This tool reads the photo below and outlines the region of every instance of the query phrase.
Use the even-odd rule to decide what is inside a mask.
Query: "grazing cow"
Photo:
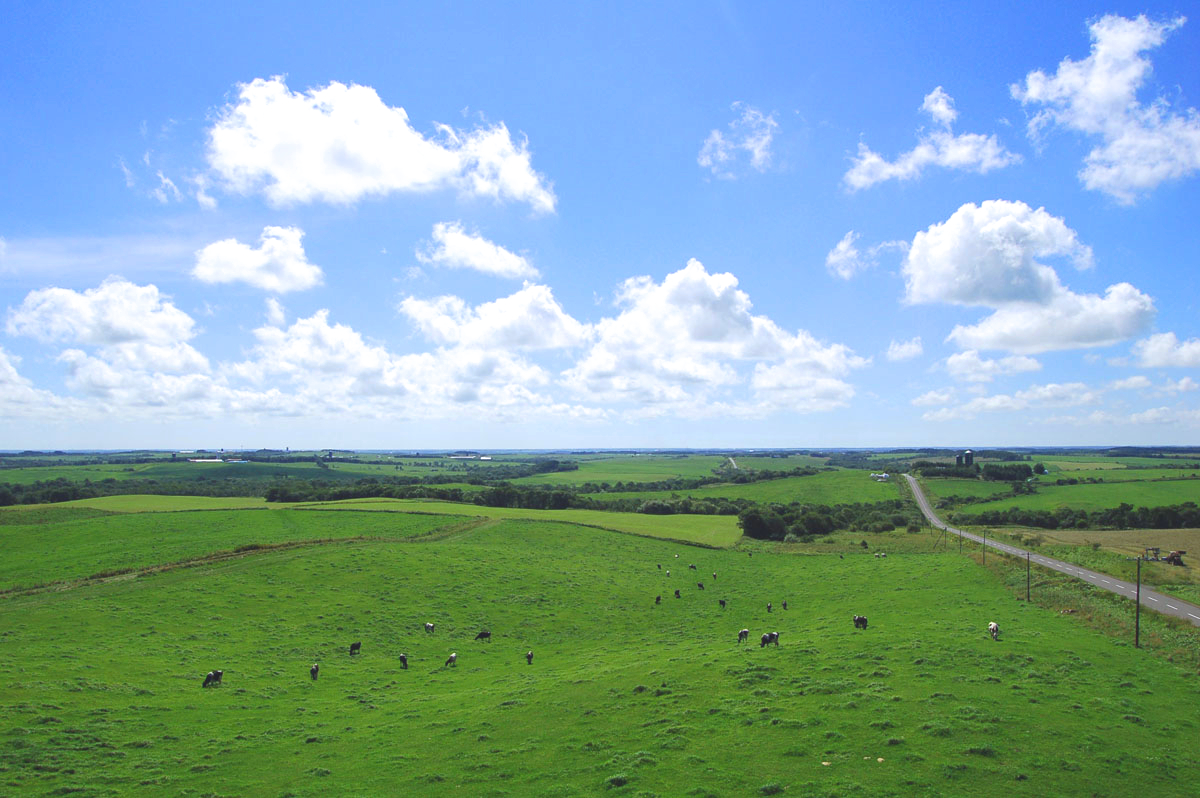
[[[717,576],[716,572],[713,572],[712,575],[713,580],[715,581],[717,577]]]
[[[666,572],[666,576],[669,577],[670,577],[670,572],[668,569]]]
[[[531,650],[526,653],[525,657],[527,661],[527,665],[531,665],[533,657],[533,652]]]
[[[749,630],[744,628],[738,632],[738,642],[739,644],[747,641],[749,634]]]
[[[661,595],[657,595],[655,601],[656,605],[660,604],[661,602]]]
[[[350,645],[349,650],[349,655],[354,655],[360,653],[361,647],[361,641],[356,641]]]
[[[724,599],[720,599],[718,600],[719,606],[723,609],[727,608],[726,607],[726,600]]]
[[[474,639],[477,640],[486,640],[490,642],[491,635],[490,631],[484,630],[478,633]]]
[[[209,672],[206,676],[202,687],[205,688],[213,686],[220,686],[222,682],[223,670],[215,670]]]
[[[680,591],[681,590],[677,589],[674,592],[674,597],[678,599],[682,598],[681,597]]]
[[[315,663],[310,667],[310,675],[312,680],[315,681],[318,679],[319,669],[319,665]]]
[[[788,609],[788,605],[786,600],[782,602],[782,607],[785,611],[786,610]]]
[[[760,641],[760,648],[761,648],[773,643],[778,648],[778,644],[779,632],[769,632],[762,635]]]
[[[403,652],[399,656],[399,660],[402,668],[407,670],[408,668],[407,656]]]
[[[878,555],[882,558],[886,558],[887,556],[886,552],[882,552]]]
[[[772,610],[772,605],[769,601],[766,608],[768,612],[771,612]]]
[[[689,569],[692,570],[697,570],[697,566],[694,564],[689,564]]]
[[[454,652],[449,657],[445,663],[443,667],[452,666],[456,666],[457,654],[458,653]]]
[[[662,570],[662,568],[661,564],[657,564],[657,568],[660,570]]]
[[[433,633],[435,629],[435,624],[428,622],[424,623],[424,628],[427,633]]]
[[[998,640],[998,636],[1000,631],[998,624],[994,622],[989,622],[987,629],[991,637],[994,641]]]
[[[854,614],[853,619],[854,625],[856,629],[867,629],[868,623],[867,616],[855,615]]]
[[[698,589],[703,590],[705,589],[703,583],[699,583],[698,581],[697,585]]]

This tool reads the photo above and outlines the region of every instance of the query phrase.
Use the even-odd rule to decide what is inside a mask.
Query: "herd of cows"
[[[202,685],[204,688],[220,686],[222,682],[223,670],[213,670],[206,675]],[[770,645],[779,646],[779,631],[771,631],[762,633],[760,640],[760,649]],[[867,630],[869,621],[866,616],[854,614],[853,625],[856,630]],[[994,622],[988,622],[987,631],[993,641],[998,640],[999,626]],[[742,628],[737,635],[737,644],[748,643],[750,632],[749,628]],[[361,654],[361,641],[355,641],[349,645],[349,655]],[[473,640],[491,641],[491,632],[485,629],[480,631]],[[442,667],[455,667],[458,656],[457,652],[452,652]],[[317,681],[319,674],[319,664],[314,663],[309,670],[312,681]],[[402,669],[408,670],[408,661],[406,653],[401,653],[398,658]],[[429,634],[435,633],[435,624],[427,621],[424,625],[424,631]],[[529,649],[524,656],[528,665],[532,665],[533,651]],[[722,610],[727,607],[727,599],[718,599],[718,604]],[[680,589],[674,589],[674,596],[677,600],[682,598]],[[766,607],[767,612],[772,612],[773,606],[772,602],[767,602]],[[655,599],[655,605],[661,604],[662,597],[660,593]],[[781,604],[783,610],[788,610],[788,604],[785,599]],[[689,570],[699,570],[695,564],[689,564]],[[697,589],[705,590],[703,583],[697,582]],[[714,583],[717,578],[717,573],[713,571],[712,576]],[[881,553],[875,553],[875,557],[887,556]],[[665,570],[666,577],[670,577],[670,570]],[[658,570],[663,570],[661,564],[657,564]]]

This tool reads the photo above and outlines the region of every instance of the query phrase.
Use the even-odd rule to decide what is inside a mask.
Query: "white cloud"
[[[912,405],[920,407],[934,407],[948,404],[955,398],[956,392],[951,388],[940,390],[931,390],[911,400]]]
[[[845,405],[854,389],[842,379],[849,371],[869,363],[841,344],[823,345],[804,330],[788,334],[767,317],[752,315],[750,301],[732,274],[709,274],[698,260],[690,260],[686,267],[667,276],[660,285],[647,276],[627,279],[617,294],[621,313],[615,318],[604,318],[595,325],[596,344],[562,377],[575,392],[602,401],[635,403],[647,407],[700,416],[719,407],[745,415],[779,409],[805,413]],[[739,367],[755,364],[749,381],[756,402],[752,405],[739,398],[732,406],[718,405],[713,393],[746,384],[746,377]]]
[[[196,263],[191,273],[193,277],[207,283],[243,282],[264,290],[279,293],[308,289],[321,284],[324,275],[320,267],[308,261],[302,245],[303,232],[300,228],[267,226],[260,237],[260,246],[256,249],[231,238],[212,243],[196,253]]]
[[[6,419],[31,418],[46,419],[48,414],[53,414],[64,407],[65,402],[47,391],[34,388],[32,382],[18,373],[17,366],[20,362],[20,358],[7,352],[0,346],[0,415]]]
[[[741,116],[729,124],[729,134],[717,129],[712,130],[702,147],[697,159],[699,165],[712,171],[715,176],[732,179],[740,152],[748,153],[751,167],[762,173],[770,166],[772,157],[771,146],[778,124],[773,114],[765,115],[757,109],[736,101],[731,107],[735,111],[741,111]]]
[[[885,251],[895,249],[906,250],[909,244],[904,241],[887,241],[874,245],[862,253],[855,245],[860,236],[851,229],[827,255],[826,266],[831,274],[846,280],[850,279],[858,273],[874,267],[878,261],[878,256]]]
[[[1128,418],[1130,422],[1136,424],[1163,424],[1193,426],[1200,425],[1200,410],[1167,407],[1163,406],[1131,414]]]
[[[908,360],[919,356],[923,354],[923,346],[920,336],[904,342],[891,341],[887,350],[886,356],[889,361],[899,361]]]
[[[1200,367],[1200,337],[1181,342],[1173,332],[1152,335],[1148,338],[1134,344],[1133,351],[1138,360],[1137,365],[1146,368],[1163,368],[1168,367],[1191,368]]]
[[[1024,85],[1011,85],[1011,95],[1025,105],[1043,106],[1028,122],[1028,134],[1038,141],[1046,128],[1056,125],[1100,138],[1101,143],[1088,154],[1079,176],[1087,188],[1107,193],[1125,205],[1167,180],[1183,178],[1200,169],[1200,116],[1193,107],[1175,114],[1162,96],[1147,104],[1139,103],[1137,93],[1153,69],[1150,61],[1141,54],[1164,43],[1166,36],[1184,24],[1183,16],[1166,22],[1152,22],[1143,15],[1133,19],[1108,14],[1089,26],[1092,44],[1090,57],[1078,62],[1065,57],[1052,77],[1039,70],[1028,73]]]
[[[1149,388],[1152,382],[1146,377],[1141,375],[1137,375],[1117,380],[1110,384],[1110,390],[1141,390]]]
[[[1178,381],[1169,379],[1162,385],[1162,391],[1169,394],[1173,394],[1184,393],[1194,391],[1200,388],[1200,383],[1198,383],[1190,377],[1184,377]]]
[[[994,135],[986,136],[979,134],[954,134],[950,128],[957,115],[953,99],[939,86],[924,98],[921,109],[929,114],[940,128],[921,135],[916,147],[890,162],[861,142],[858,146],[858,154],[843,180],[849,190],[856,191],[890,179],[906,180],[918,178],[927,166],[937,166],[982,174],[1020,162],[1020,156],[1006,150]]]
[[[451,268],[465,268],[500,277],[528,279],[538,277],[538,272],[525,257],[513,253],[476,234],[466,233],[461,222],[449,223],[442,222],[434,225],[432,233],[433,243],[425,252],[417,250],[416,258],[423,263]]]
[[[1044,407],[1067,407],[1093,404],[1099,400],[1099,394],[1082,383],[1072,383],[1062,384],[1052,383],[1043,385],[1035,385],[1011,395],[1002,394],[976,397],[964,403],[927,412],[921,417],[928,421],[942,421],[971,419],[982,413],[1015,412]]]
[[[209,132],[208,159],[210,167],[228,189],[245,194],[260,191],[275,205],[321,201],[343,204],[396,192],[425,192],[452,187],[465,195],[528,203],[538,213],[553,213],[556,199],[550,184],[532,168],[527,142],[515,142],[504,123],[464,132],[439,124],[440,141],[426,137],[412,127],[404,108],[386,106],[372,87],[334,83],[302,93],[291,91],[279,76],[238,85],[238,101],[225,107]]]
[[[156,174],[160,182],[158,187],[152,190],[152,196],[162,204],[166,204],[171,201],[178,201],[182,200],[182,195],[174,182],[164,175],[163,170],[157,170]]]
[[[446,295],[429,301],[408,297],[400,302],[399,309],[429,338],[439,345],[462,345],[485,349],[549,349],[581,346],[589,339],[590,329],[565,313],[548,286],[527,284],[523,289],[509,296],[471,308],[460,298]]]
[[[283,326],[286,321],[286,316],[285,311],[281,303],[274,297],[269,297],[266,301],[266,316],[268,324],[272,326],[279,327]]]
[[[80,293],[69,289],[49,288],[31,292],[17,309],[10,309],[7,325],[9,334],[30,336],[45,342],[64,342],[97,347],[103,362],[119,370],[180,374],[208,371],[208,360],[186,342],[194,336],[194,320],[178,308],[153,285],[139,286],[119,278],[110,278],[96,288]],[[67,360],[79,360],[73,354]]]
[[[999,359],[982,358],[976,350],[968,350],[948,357],[946,361],[946,369],[954,378],[969,382],[989,382],[999,376],[1040,370],[1042,366],[1036,359],[1025,356],[1011,356]]]
[[[1027,353],[1106,345],[1134,336],[1149,325],[1155,313],[1152,299],[1126,282],[1109,286],[1104,295],[1074,293],[1062,284],[1056,271],[1039,260],[1053,256],[1066,257],[1080,270],[1091,267],[1093,253],[1061,219],[1019,202],[993,200],[961,206],[949,219],[916,234],[903,265],[907,301],[990,306],[996,311],[976,325],[955,327],[948,337],[963,348],[998,349]]]

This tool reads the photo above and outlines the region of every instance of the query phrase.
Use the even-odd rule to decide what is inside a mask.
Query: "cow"
[[[318,679],[319,669],[319,665],[315,663],[310,667],[310,675],[312,680],[315,681]]]
[[[772,612],[772,604],[768,601],[766,608],[768,612]]]
[[[744,628],[738,632],[738,644],[748,641],[749,630]]]
[[[433,623],[427,622],[424,624],[424,628],[427,633],[433,633],[435,629],[435,624]]]
[[[868,621],[866,616],[854,615],[853,618],[853,622],[856,629],[867,629]]]
[[[698,589],[703,590],[705,589],[703,583],[699,583],[698,581],[697,585]]]
[[[206,676],[202,686],[204,688],[215,686],[220,686],[222,682],[223,670],[214,670],[209,672]]]
[[[674,597],[678,599],[682,598],[681,597],[681,594],[679,589],[674,590]]]
[[[718,600],[719,606],[723,609],[727,608],[726,607],[726,600],[724,599],[720,599]]]
[[[527,661],[527,665],[532,665],[533,654],[532,649],[526,653],[525,657]]]
[[[666,576],[669,577],[670,577],[670,572],[668,569],[666,572]]]
[[[402,668],[407,670],[408,666],[407,657],[405,653],[401,653],[399,656],[399,660]]]
[[[694,564],[689,564],[689,566],[688,566],[690,570],[697,570],[697,566]]]
[[[449,657],[445,663],[443,667],[452,666],[456,666],[457,654],[458,653],[454,652]]]
[[[989,622],[987,628],[990,635],[993,640],[994,641],[998,640],[998,636],[1000,631],[998,624],[994,622]]]
[[[662,567],[660,563],[657,565],[658,570],[662,570]]]
[[[788,605],[786,600],[782,602],[782,609],[786,611],[788,609]]]
[[[717,579],[717,575],[716,572],[712,572],[712,577],[714,581]]]
[[[349,655],[354,655],[360,653],[361,647],[361,641],[356,641],[350,645],[349,650]]]
[[[491,635],[490,631],[482,630],[475,636],[474,640],[485,640],[490,642]]]
[[[779,632],[769,632],[762,635],[760,641],[760,648],[761,648],[773,643],[778,648],[778,644]]]
[[[655,603],[656,605],[661,604],[661,593],[660,595],[656,595]]]

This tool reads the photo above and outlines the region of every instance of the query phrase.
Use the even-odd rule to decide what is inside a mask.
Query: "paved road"
[[[1082,580],[1132,600],[1136,594],[1136,585],[1105,574],[1089,570],[1073,564],[1051,558],[1013,546],[950,527],[936,515],[915,478],[905,473],[906,479],[921,510],[933,526],[968,540],[984,543],[989,547],[1023,559],[1028,554],[1031,562]],[[1200,627],[1200,607],[1171,596],[1153,591],[1143,585],[1140,594],[1142,605],[1158,612],[1182,618]]]

